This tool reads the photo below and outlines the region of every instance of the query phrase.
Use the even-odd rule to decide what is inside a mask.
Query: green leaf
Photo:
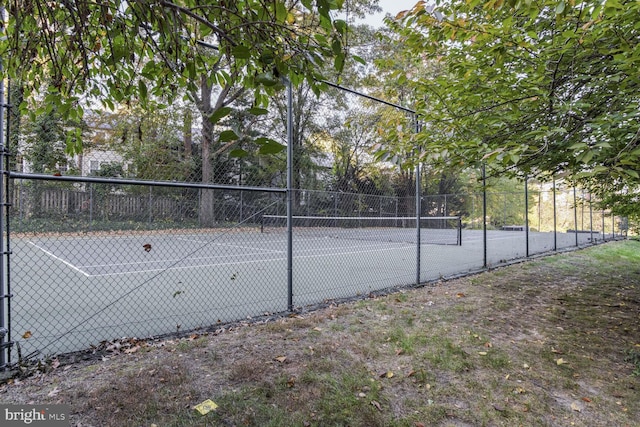
[[[235,148],[229,152],[229,156],[233,158],[244,158],[248,156],[249,156],[249,154],[246,150],[239,148]]]
[[[269,87],[274,86],[279,83],[278,79],[274,77],[272,73],[259,73],[255,78],[255,82],[262,85]]]
[[[218,138],[220,142],[227,142],[235,140],[239,139],[238,138],[237,134],[232,130],[225,130],[219,134],[219,138]]]
[[[212,113],[213,114],[209,117],[209,121],[214,124],[218,123],[221,119],[227,116],[232,112],[232,108],[230,107],[222,107]]]
[[[363,64],[361,65],[366,65],[366,61],[362,58],[361,57],[356,55],[352,55],[352,58],[357,62]]]
[[[267,138],[259,138],[255,141],[260,146],[259,150],[259,154],[276,154],[286,149],[286,146],[274,140]]]
[[[268,114],[268,110],[266,109],[257,107],[253,107],[248,110],[249,113],[255,116],[259,116]]]
[[[138,82],[138,90],[139,96],[143,101],[147,99],[148,92],[147,87],[145,83],[142,79],[139,79]]]
[[[338,32],[338,33],[343,34],[345,34],[347,27],[347,23],[343,20],[335,20],[334,22],[334,26]]]
[[[250,59],[251,55],[251,51],[248,47],[241,45],[237,45],[232,48],[232,55],[237,59]]]

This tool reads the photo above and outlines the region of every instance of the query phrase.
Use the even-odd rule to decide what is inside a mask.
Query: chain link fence
[[[148,338],[212,328],[238,320],[285,313],[342,299],[355,298],[493,267],[533,255],[598,243],[626,235],[626,221],[598,211],[587,193],[571,188],[531,182],[525,184],[491,178],[479,188],[478,170],[464,177],[423,167],[412,171],[393,157],[374,157],[371,147],[388,143],[384,133],[391,128],[400,140],[415,131],[414,124],[395,109],[337,91],[318,98],[309,90],[296,88],[291,106],[283,96],[272,99],[273,112],[256,118],[237,109],[221,122],[216,134],[193,135],[189,126],[194,117],[159,112],[154,117],[142,110],[126,117],[108,116],[93,118],[93,139],[82,154],[66,160],[63,155],[50,156],[51,145],[29,136],[27,146],[9,147],[14,160],[7,175],[4,197],[7,209],[3,224],[5,298],[2,325],[7,325],[8,360],[15,364],[29,358],[115,346],[122,337]],[[40,164],[33,153],[44,153],[56,163]]]
[[[295,191],[291,198],[298,201],[290,220],[286,213],[287,198],[285,190],[206,189],[175,183],[170,186],[141,182],[121,184],[77,180],[72,182],[24,178],[11,180],[10,194],[13,201],[9,218],[11,254],[8,273],[11,286],[11,328],[20,356],[65,353],[99,346],[118,336],[145,338],[209,327],[243,318],[288,311],[290,302],[299,307],[358,296],[478,270],[531,255],[613,239],[625,235],[624,223],[608,214],[594,211],[586,195],[572,189],[554,190],[530,184],[525,198],[525,191],[421,196],[421,224],[416,219],[416,198],[310,190]],[[211,205],[202,205],[204,191],[213,192]],[[288,260],[291,256],[292,288],[288,288]],[[289,219],[292,229],[292,248],[288,249]],[[201,224],[201,216],[214,217],[213,223]]]

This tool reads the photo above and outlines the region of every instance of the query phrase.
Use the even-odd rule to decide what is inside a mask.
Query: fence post
[[[8,363],[8,349],[11,345],[10,341],[9,326],[5,322],[6,313],[5,306],[8,302],[10,297],[6,291],[5,270],[5,255],[9,255],[5,248],[5,208],[0,213],[0,232],[1,236],[0,249],[0,371],[4,371]],[[4,180],[8,179],[4,166],[5,157],[4,124],[4,114],[5,108],[4,97],[4,79],[0,79],[0,180],[0,202],[3,206],[7,206],[5,202]],[[4,20],[4,6],[0,10],[0,19]],[[2,63],[0,59],[0,70],[2,70]]]
[[[93,190],[93,183],[89,183],[89,223],[88,228],[90,232],[92,230],[93,214],[94,203]]]
[[[594,242],[593,237],[593,206],[591,203],[591,193],[589,193],[589,228],[591,239],[591,244],[595,243]]]
[[[152,228],[153,212],[153,204],[152,193],[153,187],[149,185],[149,189],[148,210],[148,228],[150,229]]]
[[[525,229],[526,251],[526,257],[529,257],[529,217],[528,188],[528,178],[529,177],[525,176],[524,183],[525,205]]]
[[[483,199],[483,268],[487,268],[488,263],[487,262],[487,204],[486,181],[486,166],[484,163],[482,166],[482,177]]]
[[[420,286],[421,280],[421,231],[420,227],[421,211],[421,204],[420,171],[420,167],[419,162],[416,166],[415,176],[416,206],[416,285]]]
[[[577,206],[577,191],[575,186],[573,187],[574,205],[574,209],[575,239],[575,247],[579,246],[578,233],[578,227]]]
[[[288,299],[287,303],[288,311],[293,311],[293,238],[293,226],[292,222],[293,208],[293,151],[293,101],[292,84],[289,79],[285,79],[287,94],[287,119],[286,123],[287,143],[287,198],[286,202],[287,222],[287,277]]]
[[[556,193],[556,181],[554,176],[552,183],[553,208],[553,225],[554,247],[554,251],[557,251],[557,216]]]

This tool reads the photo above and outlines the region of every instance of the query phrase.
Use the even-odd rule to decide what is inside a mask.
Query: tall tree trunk
[[[211,103],[212,85],[208,83],[206,77],[201,78],[200,93],[200,110],[202,114],[202,132],[201,136],[202,152],[202,183],[211,183],[213,180],[213,169],[211,161],[211,148],[213,141],[214,124],[210,120],[213,109]],[[214,207],[215,195],[214,190],[206,189],[202,189],[200,196],[200,225],[204,227],[210,227],[214,225],[215,221]]]

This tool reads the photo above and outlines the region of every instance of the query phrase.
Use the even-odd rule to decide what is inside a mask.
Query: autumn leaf
[[[460,292],[456,294],[457,299],[458,298],[462,298],[466,296],[464,293]]]
[[[29,330],[25,332],[22,336],[23,339],[28,339],[32,336],[32,332]]]
[[[591,399],[587,397],[582,397],[582,400],[585,402],[590,403],[591,401]]]
[[[136,352],[140,349],[140,346],[138,345],[135,346],[130,348],[125,349],[124,352],[126,354],[132,354]]]
[[[280,363],[284,363],[286,361],[287,357],[285,356],[277,356],[279,357],[275,357],[274,360],[278,361]]]
[[[373,399],[370,403],[380,411],[382,411],[382,408],[380,403],[374,400]]]
[[[556,364],[559,366],[564,364],[568,364],[567,363],[563,358],[558,358],[560,359],[556,359]]]

